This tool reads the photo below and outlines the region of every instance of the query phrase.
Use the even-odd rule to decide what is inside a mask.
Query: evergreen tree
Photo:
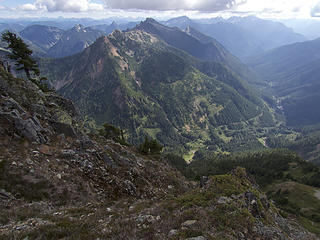
[[[16,61],[15,65],[18,67],[17,70],[24,70],[28,79],[32,81],[31,75],[32,71],[34,75],[39,76],[40,72],[37,64],[35,60],[31,58],[33,51],[30,49],[28,47],[21,38],[16,35],[16,34],[9,31],[6,31],[6,32],[2,34],[2,40],[8,43],[8,48],[12,51],[9,55],[10,60],[11,59]]]
[[[146,136],[144,141],[141,145],[140,143],[139,149],[142,153],[147,154],[160,154],[162,152],[163,148],[164,147],[160,145],[156,139],[154,139],[148,140],[150,139]]]

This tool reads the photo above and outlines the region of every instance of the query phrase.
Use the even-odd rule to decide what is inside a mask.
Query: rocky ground
[[[0,66],[0,225],[0,239],[164,239],[187,239],[192,240],[221,239],[317,239],[292,220],[283,218],[276,208],[247,176],[244,169],[238,168],[226,175],[209,177],[203,180],[201,185],[184,179],[180,173],[170,166],[164,157],[143,155],[134,147],[126,147],[97,135],[86,134],[76,110],[71,102],[51,92],[44,92],[31,82],[15,78]]]

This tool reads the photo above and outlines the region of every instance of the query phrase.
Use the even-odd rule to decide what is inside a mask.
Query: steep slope
[[[213,61],[222,63],[228,67],[241,77],[246,81],[254,85],[258,85],[262,83],[258,77],[244,64],[238,59],[231,54],[218,42],[212,38],[210,42],[203,42],[197,38],[177,28],[172,28],[162,25],[153,19],[149,18],[142,22],[134,29],[142,30],[155,35],[170,45],[177,48],[182,50],[199,59],[207,61]]]
[[[193,152],[205,145],[211,145],[219,151],[218,146],[224,142],[228,144],[239,144],[237,148],[246,147],[263,147],[257,139],[255,126],[258,122],[265,126],[270,126],[274,124],[273,118],[260,99],[243,84],[240,78],[219,63],[198,61],[185,53],[173,48],[151,34],[138,30],[126,32],[115,31],[107,37],[99,38],[94,44],[78,55],[62,59],[43,61],[41,67],[46,76],[51,80],[57,90],[64,95],[74,100],[83,115],[94,118],[99,125],[105,122],[116,124],[127,130],[130,140],[136,143],[141,141],[145,135],[156,138],[163,144],[178,151],[180,150]],[[232,134],[227,137],[223,134],[230,130]],[[201,68],[206,70],[208,75],[201,72]],[[253,128],[247,129],[250,124]]]
[[[26,39],[41,48],[42,50],[47,51],[53,46],[57,43],[62,36],[64,32],[64,31],[58,28],[42,25],[31,25],[26,28],[20,32],[21,38]]]
[[[264,54],[251,59],[248,63],[260,76],[268,82],[273,90],[284,110],[289,125],[298,126],[309,125],[319,123],[320,117],[320,113],[316,106],[320,99],[320,96],[317,90],[319,87],[319,83],[318,78],[319,74],[320,50],[319,52],[320,43],[320,39],[316,39],[316,40],[284,46],[270,51]]]
[[[185,28],[185,32],[191,36],[195,38],[201,42],[204,43],[210,43],[215,42],[215,39],[212,38],[208,36],[203,34],[194,28],[189,25]]]
[[[81,25],[76,25],[76,26],[69,30],[64,32],[58,42],[47,51],[47,56],[52,57],[56,57],[54,58],[69,56],[78,53],[82,51],[91,44],[98,38],[103,35],[103,32],[96,30],[90,28],[90,27],[86,28]]]
[[[205,44],[182,31],[177,28],[173,28],[167,27],[159,23],[151,18],[149,18],[142,22],[134,29],[142,30],[152,34],[156,35],[170,45],[187,52],[191,55],[200,59],[226,63],[227,62],[226,58],[227,52],[218,42],[214,41],[209,44]]]

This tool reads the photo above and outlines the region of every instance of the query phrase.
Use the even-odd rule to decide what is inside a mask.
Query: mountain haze
[[[261,53],[264,51],[269,50],[273,48],[292,43],[305,41],[307,39],[303,35],[296,33],[291,29],[279,22],[261,19],[254,17],[233,17],[228,19],[218,18],[209,19],[206,21],[196,20],[192,20],[187,17],[179,17],[164,22],[165,25],[172,27],[179,27],[180,29],[184,29],[189,26],[217,40],[234,55],[244,60],[247,57]]]
[[[76,25],[71,29],[63,33],[61,37],[57,43],[48,50],[47,55],[50,57],[62,57],[72,55],[82,51],[83,50],[91,44],[99,37],[103,35],[103,32],[96,30],[92,29],[89,27],[85,28],[84,26],[80,25]]]
[[[320,86],[319,83],[319,75],[320,71],[319,67],[320,59],[320,39],[316,39],[316,40],[293,44],[274,49],[262,55],[250,59],[248,63],[263,79],[269,83],[276,96],[279,97],[284,109],[288,124],[300,126],[303,125],[310,125],[318,123],[320,119],[320,113],[316,105],[320,100],[320,96],[318,90]]]
[[[43,49],[41,50],[47,51],[57,43],[63,35],[64,31],[58,28],[42,25],[32,25],[27,27],[19,33],[23,39],[26,39],[41,48]]]

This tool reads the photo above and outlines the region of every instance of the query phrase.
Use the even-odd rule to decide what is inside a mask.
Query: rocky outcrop
[[[1,131],[12,137],[16,137],[25,139],[31,142],[42,143],[47,143],[55,135],[63,134],[68,137],[74,138],[82,136],[81,130],[78,125],[79,119],[77,112],[72,102],[72,101],[65,99],[52,92],[42,92],[36,85],[31,82],[25,81],[21,79],[17,79],[13,77],[3,69],[1,69],[3,75],[0,78],[0,113]]]

